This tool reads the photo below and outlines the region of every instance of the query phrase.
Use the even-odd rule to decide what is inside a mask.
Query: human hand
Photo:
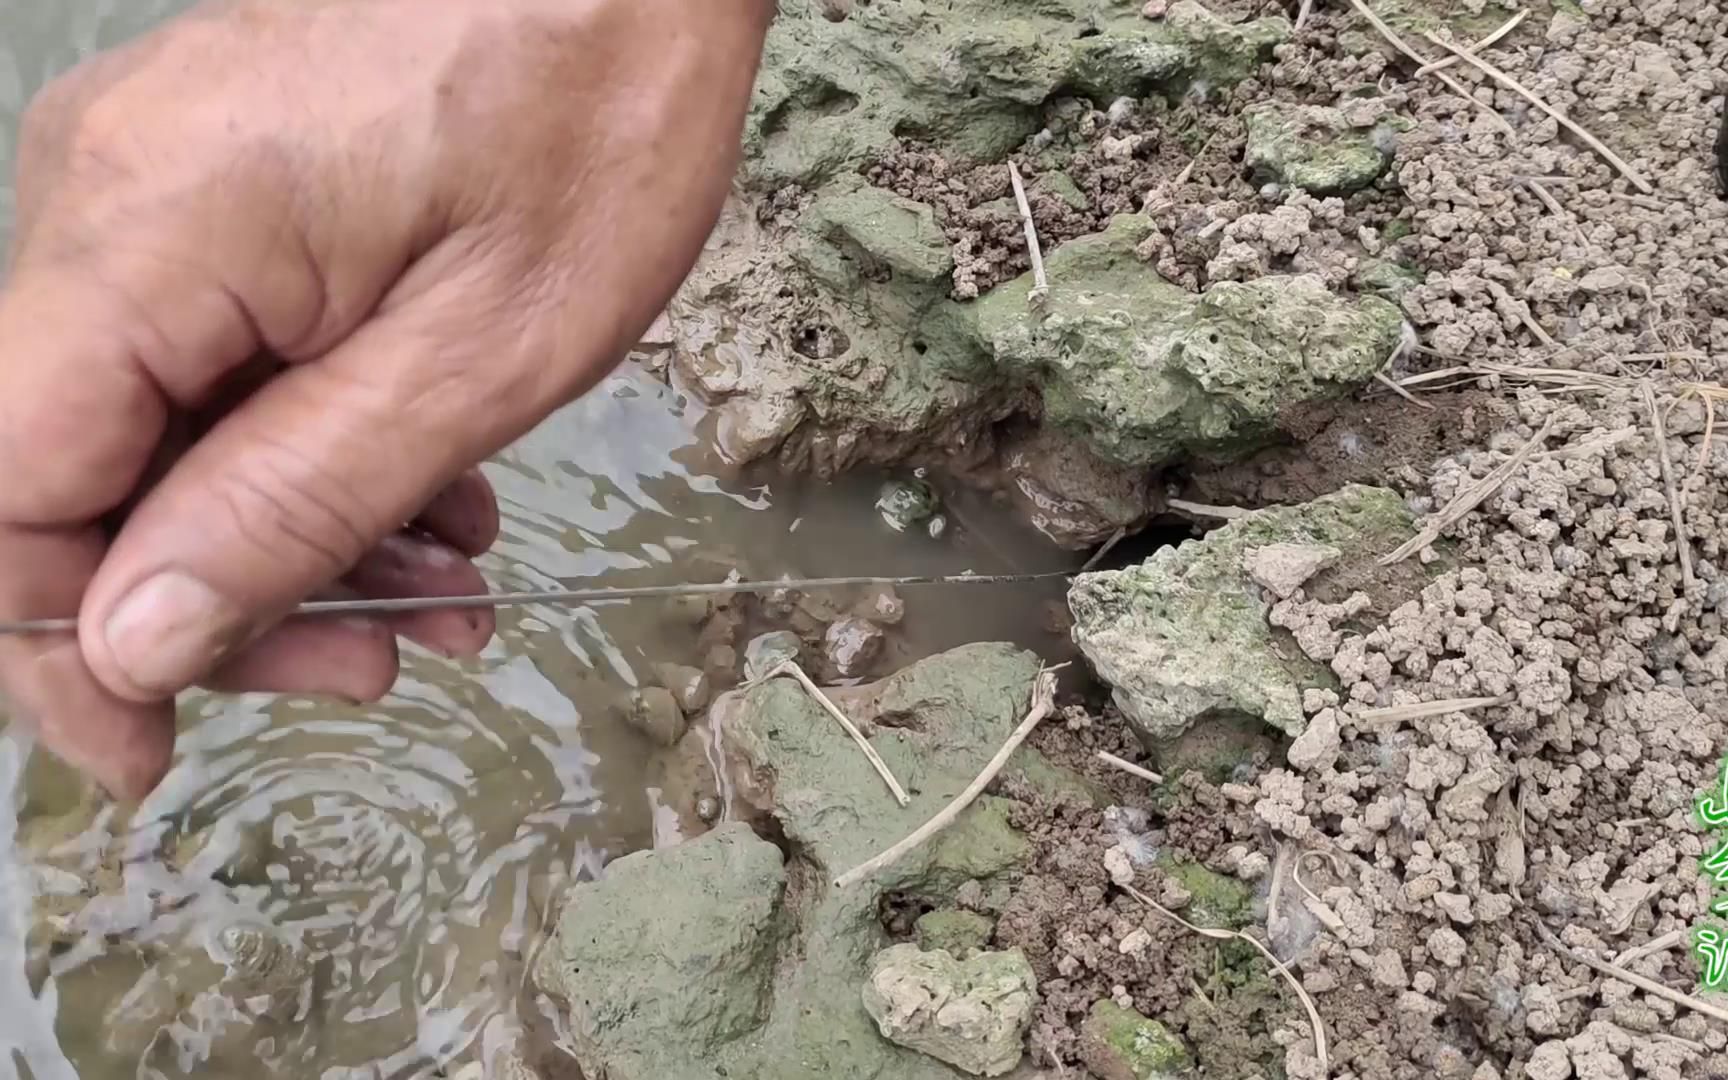
[[[471,562],[497,539],[498,508],[476,465],[603,378],[647,327],[693,264],[726,196],[771,3],[767,0],[244,0],[209,4],[60,78],[34,101],[20,137],[17,234],[0,306],[0,619],[79,615],[78,634],[0,639],[0,679],[15,717],[35,726],[46,746],[121,797],[142,797],[166,773],[174,742],[173,697],[193,685],[377,699],[397,678],[397,634],[450,655],[477,653],[494,633],[489,613],[443,611],[375,618],[280,621],[312,595],[465,594],[485,588]]]

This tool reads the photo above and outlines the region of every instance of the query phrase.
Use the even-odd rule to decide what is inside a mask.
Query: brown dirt
[[[1028,143],[1030,154],[1020,159],[1030,209],[1046,252],[1069,239],[1101,231],[1115,215],[1140,211],[1144,194],[1176,178],[1193,160],[1193,152],[1212,143],[1227,146],[1230,137],[1217,138],[1208,124],[1240,129],[1239,122],[1188,102],[1172,108],[1159,99],[1129,101],[1106,113],[1085,100],[1069,98],[1050,107],[1046,129]],[[1015,205],[1006,168],[1000,164],[976,165],[953,161],[925,145],[907,141],[863,169],[870,183],[932,206],[955,251],[954,296],[968,300],[1031,269],[1021,218]],[[1043,185],[1058,173],[1072,181],[1081,198],[1080,208]]]
[[[1353,483],[1410,488],[1419,486],[1435,460],[1490,437],[1501,429],[1510,408],[1501,397],[1479,390],[1453,391],[1426,395],[1421,399],[1432,407],[1424,410],[1391,393],[1371,390],[1365,395],[1332,402],[1303,403],[1286,410],[1278,421],[1285,440],[1237,462],[1194,464],[1176,495],[1204,503],[1252,507],[1308,501]]]
[[[1570,454],[1536,461],[1448,534],[1440,563],[1339,567],[1314,580],[1309,598],[1334,603],[1357,591],[1371,599],[1330,662],[1342,689],[1312,696],[1310,732],[1289,748],[1292,764],[1218,786],[1190,773],[1168,793],[1123,804],[1151,811],[1147,842],[1190,853],[1219,870],[1253,854],[1332,852],[1297,861],[1337,928],[1322,925],[1283,876],[1279,912],[1259,927],[1312,993],[1332,1039],[1332,1075],[1384,1080],[1704,1079],[1728,1074],[1728,1032],[1698,1014],[1601,977],[1545,947],[1537,923],[1599,957],[1697,923],[1710,904],[1688,807],[1728,749],[1728,583],[1728,445],[1717,437],[1706,456],[1697,403],[1671,405],[1668,428],[1698,584],[1684,586],[1648,418],[1634,389],[1553,396],[1487,383],[1423,397],[1427,411],[1384,392],[1290,411],[1280,423],[1288,441],[1241,462],[1195,464],[1172,493],[1200,502],[1248,506],[1304,501],[1351,482],[1393,485],[1427,513],[1505,460],[1552,413],[1558,424],[1547,446]],[[1416,120],[1385,183],[1343,200],[1256,190],[1240,171],[1241,133],[1222,118],[1183,186],[1136,156],[1146,207],[1161,231],[1144,253],[1165,276],[1196,290],[1222,278],[1301,269],[1351,289],[1368,257],[1419,266],[1424,275],[1402,298],[1422,346],[1393,376],[1471,361],[1655,377],[1664,409],[1677,395],[1663,376],[1720,381],[1728,369],[1728,205],[1717,192],[1715,139],[1728,80],[1728,11],[1716,0],[1646,7],[1619,0],[1594,0],[1583,20],[1545,6],[1489,57],[1606,140],[1657,183],[1655,196],[1637,195],[1597,157],[1470,69],[1453,72],[1518,129],[1510,140],[1468,106],[1391,60],[1346,7],[1328,8],[1225,108],[1268,99],[1332,102],[1370,86]],[[1276,983],[1258,999],[1220,991],[1200,945],[1128,906],[1102,869],[1103,852],[1121,840],[1104,815],[1028,810],[1040,860],[998,925],[999,942],[1024,946],[1052,976],[1031,1044],[1043,1062],[1075,1063],[1076,1028],[1093,1000],[1116,995],[1180,1031],[1214,1075],[1319,1078],[1305,1021]],[[1402,723],[1357,719],[1364,707],[1505,692],[1508,705]],[[1695,989],[1698,964],[1682,946],[1646,957],[1634,969],[1679,990]],[[1156,976],[1116,948],[1143,924]],[[1548,176],[1557,214],[1523,178]],[[1605,432],[1636,432],[1607,449],[1582,449]],[[1162,888],[1156,869],[1145,869],[1140,887]],[[1186,986],[1195,975],[1216,1013]]]
[[[1728,1032],[1661,998],[1619,987],[1544,947],[1538,922],[1575,948],[1606,956],[1705,918],[1710,894],[1696,867],[1706,845],[1690,821],[1692,794],[1708,787],[1728,744],[1728,655],[1721,570],[1728,515],[1719,480],[1728,476],[1728,446],[1717,445],[1688,482],[1695,570],[1708,580],[1686,608],[1650,434],[1601,447],[1594,435],[1635,425],[1644,407],[1636,394],[1621,390],[1581,405],[1524,392],[1487,448],[1463,447],[1432,468],[1423,493],[1439,504],[1502,461],[1551,415],[1557,432],[1542,457],[1452,531],[1443,567],[1410,572],[1416,599],[1347,627],[1330,665],[1342,688],[1306,696],[1311,728],[1289,748],[1289,765],[1263,768],[1247,782],[1214,783],[1191,771],[1165,792],[1125,792],[1122,804],[1148,811],[1144,832],[1124,840],[1120,814],[1032,806],[1022,818],[1039,845],[1037,866],[1002,914],[997,941],[1026,948],[1050,983],[1032,1049],[1072,1065],[1076,1028],[1090,1002],[1112,995],[1167,1023],[1227,1075],[1319,1076],[1306,1027],[1282,988],[1219,975],[1233,969],[1224,949],[1181,939],[1125,902],[1103,865],[1111,846],[1181,852],[1220,872],[1252,874],[1248,858],[1270,861],[1283,898],[1255,927],[1291,963],[1328,1024],[1334,1076],[1407,1079],[1571,1076],[1543,1070],[1563,1060],[1581,1077],[1704,1080],[1728,1062]],[[1506,705],[1408,721],[1366,721],[1361,707],[1506,693]],[[1685,992],[1697,985],[1696,961],[1679,947],[1639,960],[1638,972]],[[1672,458],[1692,462],[1702,444],[1702,420],[1674,411]],[[1120,726],[1101,717],[1050,739],[1108,741]],[[1306,906],[1280,863],[1300,869],[1331,921]],[[1388,582],[1372,574],[1316,584],[1323,593]],[[1155,867],[1141,868],[1135,884],[1155,896],[1168,885]],[[1128,955],[1120,944],[1139,927],[1151,937]]]
[[[954,248],[960,268],[955,271],[956,295],[967,299],[1030,270],[1030,261],[1017,208],[985,205],[1013,199],[1008,174],[1000,165],[970,167],[954,164],[938,152],[918,144],[906,144],[865,169],[870,183],[935,207],[937,219]],[[1061,241],[1097,231],[1102,227],[1096,216],[1079,211],[1055,196],[1038,189],[1036,174],[1022,178],[1032,187],[1027,198],[1045,243],[1052,247]]]
[[[1242,1077],[1271,1072],[1281,1051],[1265,1034],[1288,1013],[1289,1004],[1266,992],[1242,946],[1200,937],[1154,914],[1113,887],[1103,867],[1103,853],[1118,841],[1109,813],[1043,801],[1022,807],[1014,822],[1029,833],[1036,845],[1032,868],[1000,916],[993,939],[997,947],[1022,949],[1039,975],[1039,1004],[1029,1042],[1036,1064],[1070,1068],[1079,1064],[1079,1030],[1094,1002],[1107,997],[1162,1021],[1193,1048],[1207,1075]],[[1149,866],[1137,874],[1137,886],[1155,897],[1164,893],[1168,882],[1160,870]],[[1173,825],[1157,839],[1180,839],[1180,829]]]
[[[1226,859],[1224,814],[1234,813],[1244,829],[1252,822],[1198,774],[1188,773],[1172,787],[1180,793],[1172,802],[1146,781],[1100,762],[1095,753],[1103,749],[1150,768],[1157,766],[1134,741],[1124,722],[1093,688],[1091,705],[1072,703],[1032,735],[1030,743],[1053,762],[1080,775],[1110,795],[1112,807],[1103,811],[1071,801],[1050,799],[1010,777],[998,782],[996,793],[1020,801],[1011,818],[1032,839],[1035,851],[1028,873],[998,917],[993,944],[1023,949],[1038,974],[1040,1001],[1029,1043],[1035,1064],[1071,1069],[1079,1063],[1079,1029],[1093,1003],[1106,997],[1160,1019],[1189,1044],[1207,1075],[1238,1077],[1272,1074],[1283,1051],[1267,1034],[1293,1019],[1292,1003],[1271,992],[1261,963],[1238,946],[1197,936],[1154,914],[1112,886],[1102,858],[1140,818],[1149,824],[1139,835],[1149,858],[1158,850],[1202,862]],[[1169,880],[1156,866],[1140,868],[1135,884],[1155,897],[1165,894]],[[1162,820],[1154,806],[1166,805]]]

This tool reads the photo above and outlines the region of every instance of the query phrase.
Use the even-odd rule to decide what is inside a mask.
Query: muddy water
[[[229,1076],[261,1074],[326,1079],[443,1076],[477,1055],[482,1034],[519,1009],[525,957],[561,884],[597,873],[607,859],[654,842],[655,772],[648,745],[620,721],[619,707],[661,662],[700,664],[694,631],[661,602],[533,609],[503,612],[498,639],[481,659],[459,665],[411,650],[393,696],[376,707],[348,708],[284,697],[195,697],[184,704],[179,760],[159,792],[129,814],[85,799],[77,782],[12,730],[0,735],[0,1078]],[[913,574],[1061,569],[1066,559],[984,499],[955,496],[949,512],[957,524],[941,539],[887,529],[873,506],[881,476],[856,476],[834,486],[730,473],[710,453],[702,408],[630,364],[487,467],[505,508],[504,536],[485,568],[499,586],[546,587],[564,581],[625,585],[716,579],[730,565],[752,575]],[[125,38],[174,6],[155,0],[0,1],[0,160],[8,173],[18,109],[36,84],[93,48]],[[1011,639],[1050,653],[1060,640],[1043,628],[1043,606],[1060,595],[1056,586],[907,590],[905,618],[882,667],[981,637]],[[240,978],[217,963],[225,943],[266,928],[287,945],[264,971]],[[10,221],[10,191],[0,198],[0,227]]]

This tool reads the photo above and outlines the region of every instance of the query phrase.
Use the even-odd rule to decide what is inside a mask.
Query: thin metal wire
[[[672,596],[770,592],[785,589],[810,589],[862,585],[888,585],[898,587],[930,585],[965,585],[1022,583],[1070,576],[1070,571],[1016,574],[888,577],[857,576],[706,584],[690,584],[513,592],[486,595],[314,601],[301,604],[289,613],[290,617],[305,617],[501,607],[540,604],[587,604]],[[78,627],[76,617],[0,621],[0,636],[74,632]]]

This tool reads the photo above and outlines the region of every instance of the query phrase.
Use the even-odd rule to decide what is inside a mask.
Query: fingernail
[[[147,692],[174,694],[197,680],[241,641],[245,632],[244,618],[236,605],[202,581],[180,571],[164,571],[140,584],[114,608],[105,626],[105,638],[116,665],[135,686]]]

